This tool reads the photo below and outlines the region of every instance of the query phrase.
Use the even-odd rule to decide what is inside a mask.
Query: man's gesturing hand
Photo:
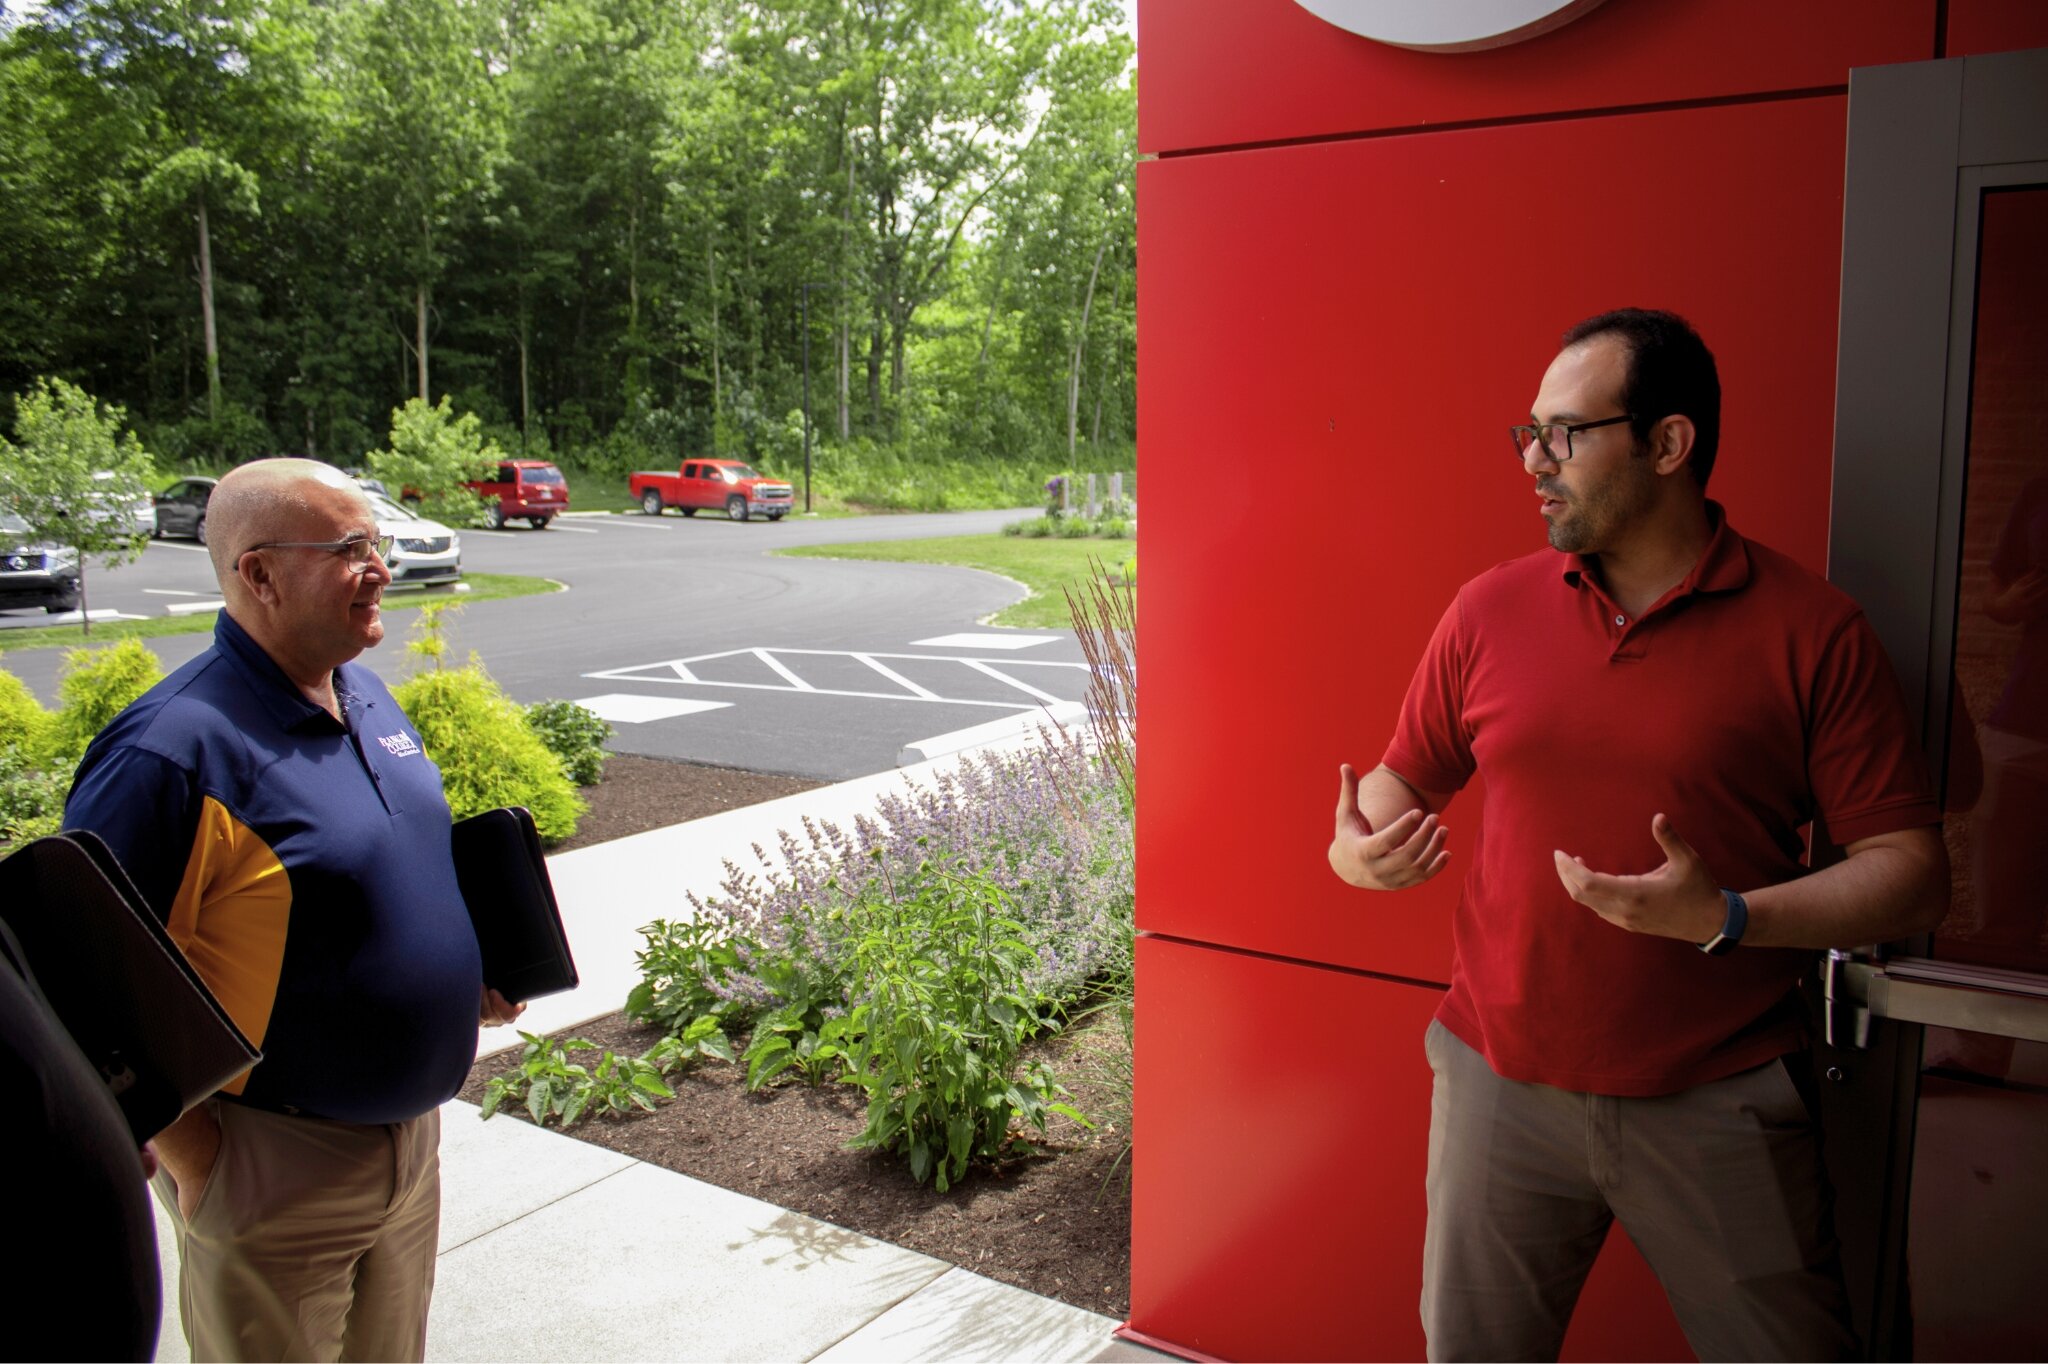
[[[1677,833],[1662,813],[1653,816],[1651,832],[1667,857],[1664,865],[1644,875],[1610,875],[1591,870],[1582,860],[1559,850],[1553,853],[1557,874],[1572,899],[1592,909],[1605,920],[1627,930],[1699,943],[1709,940],[1722,928],[1726,906],[1718,884],[1696,852]]]
[[[1376,833],[1359,811],[1359,776],[1350,765],[1340,765],[1340,792],[1336,810],[1335,835],[1328,855],[1333,870],[1350,885],[1387,891],[1418,885],[1439,873],[1448,861],[1447,834],[1436,814],[1412,807]]]

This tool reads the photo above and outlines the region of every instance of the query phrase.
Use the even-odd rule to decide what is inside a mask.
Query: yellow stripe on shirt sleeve
[[[258,836],[211,796],[204,798],[197,833],[168,920],[167,931],[236,1024],[251,1041],[261,1048],[276,999],[292,902],[289,877],[277,855]],[[223,1086],[227,1093],[241,1094],[250,1071]]]

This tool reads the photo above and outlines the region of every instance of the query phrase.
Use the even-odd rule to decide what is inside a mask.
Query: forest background
[[[889,506],[1029,500],[1053,469],[1132,469],[1135,435],[1135,61],[1129,14],[1114,0],[61,0],[0,11],[0,395],[55,374],[124,407],[160,467],[215,468],[260,455],[301,454],[350,465],[384,441],[393,409],[414,396],[478,414],[505,453],[553,459],[602,479],[713,453],[800,472],[805,344],[819,477]]]

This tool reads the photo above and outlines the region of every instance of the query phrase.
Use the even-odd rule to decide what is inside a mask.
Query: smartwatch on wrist
[[[1746,930],[1748,915],[1746,900],[1738,893],[1725,887],[1720,890],[1726,905],[1724,922],[1720,931],[1711,939],[1698,945],[1700,951],[1711,956],[1725,955],[1739,944]]]

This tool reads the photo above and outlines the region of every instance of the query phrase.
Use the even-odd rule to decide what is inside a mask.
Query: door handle
[[[1892,958],[1881,964],[1859,960],[1853,953],[1833,948],[1822,962],[1825,1036],[1831,1046],[1852,1049],[1867,1048],[1872,1017],[1944,1027],[2048,1043],[2048,978],[2029,973],[1914,957]]]

